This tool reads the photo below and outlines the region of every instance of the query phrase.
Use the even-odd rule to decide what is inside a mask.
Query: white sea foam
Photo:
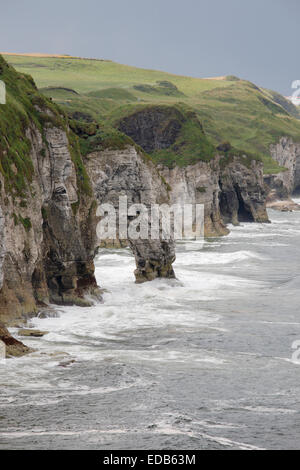
[[[128,429],[107,429],[103,430],[99,429],[88,429],[75,431],[57,430],[52,431],[36,428],[24,431],[0,432],[0,437],[3,437],[11,439],[19,439],[25,437],[48,436],[77,436],[89,434],[106,434],[110,435],[117,434],[123,434],[131,431]]]
[[[104,295],[104,303],[89,308],[60,307],[60,317],[31,319],[32,326],[50,332],[42,338],[26,338],[25,343],[39,350],[34,354],[0,364],[1,385],[3,393],[0,399],[1,412],[7,408],[29,406],[54,408],[59,403],[78,399],[84,403],[86,396],[101,401],[110,397],[118,402],[120,393],[122,397],[155,388],[148,376],[158,377],[164,387],[165,370],[174,374],[207,374],[207,378],[218,376],[216,383],[222,384],[223,377],[233,377],[233,384],[238,373],[249,367],[249,377],[257,377],[261,367],[267,375],[278,370],[287,381],[292,380],[288,373],[294,367],[283,362],[293,363],[292,359],[274,357],[273,346],[279,338],[281,346],[287,340],[287,352],[281,355],[289,356],[289,328],[294,336],[299,323],[292,311],[284,318],[273,312],[269,297],[278,293],[278,286],[288,289],[298,288],[299,280],[294,276],[272,268],[273,254],[280,260],[290,239],[300,234],[298,218],[300,214],[294,213],[289,221],[286,214],[274,214],[274,223],[269,225],[249,224],[233,228],[229,237],[206,243],[203,250],[191,242],[187,251],[179,244],[175,266],[177,280],[158,280],[140,285],[134,283],[135,262],[130,250],[101,250],[96,262],[96,274],[99,285],[108,290]],[[98,435],[139,432],[150,435],[180,435],[210,441],[218,445],[243,449],[257,449],[247,438],[230,439],[240,424],[204,419],[199,413],[190,426],[175,426],[173,422],[158,422],[154,429],[97,429],[97,425],[91,425],[91,429],[52,430],[33,428],[26,422],[23,429],[12,429],[0,435],[7,438],[16,438],[53,435],[79,436],[85,434]],[[262,391],[260,396],[251,395],[251,401],[238,399],[238,388],[231,393],[235,398],[229,401],[205,403],[209,410],[231,421],[233,416],[242,416],[242,423],[247,412],[269,421],[273,416],[297,413],[285,399],[284,393],[280,402],[275,402]],[[78,374],[86,364],[94,365],[95,370],[110,370],[116,365],[117,375],[111,382],[83,383]],[[263,344],[269,325],[284,326],[278,339],[278,329],[273,327],[274,338]],[[262,289],[267,303],[254,304]],[[247,308],[253,294],[254,306],[250,316]],[[70,362],[66,368],[58,367],[61,361]],[[281,385],[276,382],[277,390],[269,396],[274,397]],[[241,435],[248,436],[243,427]],[[131,371],[139,372],[131,377]],[[148,401],[144,406],[149,409]],[[274,247],[273,253],[268,247]]]
[[[265,413],[274,415],[275,414],[290,414],[297,413],[297,410],[286,409],[280,408],[271,407],[255,406],[244,406],[246,407],[242,407],[242,409],[253,412],[257,413],[261,413],[263,414]]]
[[[227,253],[220,253],[217,257],[215,252],[198,251],[200,252],[190,252],[186,253],[182,252],[177,255],[177,260],[174,267],[178,264],[183,264],[189,266],[194,263],[198,266],[205,265],[214,265],[235,263],[253,259],[256,260],[266,260],[266,257],[262,256],[250,251],[238,251]]]
[[[223,265],[262,258],[247,250],[238,252],[217,254],[201,251],[190,251],[179,253],[175,267],[178,280],[158,280],[140,285],[135,284],[133,273],[135,265],[131,252],[127,249],[120,250],[101,250],[96,263],[96,276],[101,287],[109,289],[104,295],[104,303],[89,308],[73,307],[60,308],[60,317],[31,319],[33,326],[50,332],[38,342],[40,352],[55,353],[59,351],[66,351],[73,357],[84,361],[90,359],[104,361],[111,357],[116,361],[136,361],[209,363],[219,365],[225,363],[222,358],[207,355],[201,351],[197,354],[184,351],[159,352],[160,342],[153,337],[153,344],[149,345],[150,350],[141,352],[119,349],[102,348],[107,341],[120,342],[127,338],[143,334],[154,329],[170,333],[182,330],[200,331],[209,328],[224,332],[228,331],[220,323],[222,317],[218,314],[212,313],[197,307],[197,303],[224,298],[234,294],[239,295],[247,285],[247,290],[258,287],[258,283],[234,276],[209,272],[201,273],[201,266]],[[60,359],[43,357],[38,357],[30,364],[23,359],[29,382],[32,373],[32,382],[39,376],[38,384],[42,383],[42,378],[49,369],[56,367]],[[28,338],[27,344],[36,348],[36,340]],[[34,362],[36,366],[34,371],[28,371]],[[194,272],[193,267],[197,267],[198,271]]]
[[[264,450],[263,448],[242,442],[229,439],[225,437],[219,436],[213,436],[202,431],[196,431],[183,428],[176,426],[165,421],[160,421],[162,422],[157,423],[154,429],[154,433],[162,435],[170,435],[168,436],[181,435],[191,437],[195,439],[201,439],[211,441],[219,444],[225,447],[237,448],[241,450]]]

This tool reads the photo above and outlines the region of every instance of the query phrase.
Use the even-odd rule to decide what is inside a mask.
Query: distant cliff
[[[279,165],[285,169],[284,171],[271,175],[265,175],[265,181],[271,191],[270,197],[274,199],[287,199],[295,193],[300,193],[300,144],[287,137],[282,137],[278,143],[270,147],[270,152],[274,160],[278,162]]]
[[[161,172],[171,188],[170,197],[172,203],[187,203],[204,204],[205,212],[205,236],[217,236],[229,234],[226,224],[230,223],[236,225],[241,222],[259,222],[264,223],[269,221],[266,209],[266,195],[263,177],[263,164],[253,160],[249,160],[247,156],[241,157],[235,156],[229,157],[217,155],[211,162],[201,162],[182,168],[178,167],[172,168],[160,167]]]

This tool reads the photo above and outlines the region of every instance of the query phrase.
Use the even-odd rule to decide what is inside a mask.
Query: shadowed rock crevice
[[[296,187],[295,186],[294,192],[293,190],[292,196],[297,197],[299,197],[300,195],[300,185]]]
[[[239,187],[235,186],[235,189],[238,201],[238,221],[241,222],[254,222],[254,218],[252,213],[245,203],[240,191]]]
[[[224,191],[222,187],[221,181],[219,182],[220,186],[219,201],[220,213],[223,220],[225,224],[233,223],[234,225],[239,223],[239,219],[238,214],[239,208],[239,204],[236,195],[235,191],[231,190]]]

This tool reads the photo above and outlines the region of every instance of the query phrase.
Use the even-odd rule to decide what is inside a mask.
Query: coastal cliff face
[[[263,165],[255,160],[245,162],[243,157],[234,157],[229,159],[225,156],[218,156],[210,162],[201,162],[182,168],[177,167],[173,168],[160,167],[161,173],[171,187],[170,198],[172,203],[199,204],[204,204],[205,222],[205,236],[217,236],[229,234],[226,224],[231,223],[235,225],[241,222],[268,222],[268,216],[266,210],[263,176]]]
[[[0,78],[6,85],[6,104],[0,106],[0,315],[1,339],[8,346],[16,345],[2,325],[17,325],[49,303],[87,305],[86,294],[98,297],[99,292],[94,275],[93,261],[96,239],[95,227],[96,221],[96,211],[94,195],[82,161],[76,136],[70,132],[66,118],[59,108],[40,94],[37,90],[31,77],[18,73],[0,57]]]
[[[278,162],[280,166],[282,166],[287,170],[273,175],[265,175],[265,181],[270,191],[269,200],[284,199],[288,199],[292,194],[300,191],[300,143],[295,143],[291,138],[283,137],[277,144],[270,147],[270,151],[272,158]]]
[[[39,307],[48,302],[54,302],[60,304],[85,304],[84,293],[98,294],[94,273],[93,261],[95,245],[95,209],[93,205],[93,194],[86,194],[79,189],[75,165],[72,159],[67,132],[61,128],[44,126],[43,136],[33,124],[26,130],[26,137],[31,144],[30,157],[32,164],[32,181],[20,197],[8,191],[3,175],[0,175],[1,187],[0,203],[2,216],[1,221],[1,260],[0,321],[7,323],[21,319],[28,314],[35,313]]]
[[[220,210],[225,223],[237,224],[240,222],[248,222],[265,223],[269,222],[266,206],[266,193],[263,174],[263,164],[258,161],[250,159],[245,155],[241,157],[232,157],[229,162],[220,159],[220,193],[219,197],[220,203]]]
[[[170,186],[170,203],[175,204],[204,204],[205,216],[205,236],[225,235],[229,232],[225,225],[229,223],[237,224],[242,221],[268,222],[265,202],[266,196],[263,178],[263,164],[246,156],[235,156],[230,144],[225,142],[219,150],[223,153],[216,156],[216,151],[208,139],[198,118],[194,111],[184,106],[163,106],[157,105],[143,107],[130,113],[116,122],[116,126],[130,137],[145,150],[151,153],[152,157],[158,162],[159,171]]]
[[[134,124],[138,126],[141,120],[143,133],[137,134],[149,144],[154,140],[154,148],[168,153],[159,155],[164,162],[169,161],[175,150],[181,149],[181,161],[168,166],[164,163],[157,167],[149,157],[131,141],[120,140],[116,147],[110,135],[104,146],[105,132],[97,125],[88,126],[87,140],[82,139],[82,124],[71,124],[58,107],[39,94],[31,78],[17,73],[0,58],[0,77],[7,85],[7,104],[0,109],[0,339],[11,346],[11,354],[30,352],[21,344],[15,343],[3,325],[16,325],[50,303],[69,305],[90,305],[93,299],[100,299],[101,295],[94,276],[94,259],[99,243],[96,231],[98,221],[97,208],[99,204],[110,203],[119,211],[119,196],[127,196],[128,205],[143,204],[150,209],[151,204],[178,203],[197,203],[205,205],[205,230],[207,237],[228,234],[227,224],[242,221],[267,222],[262,164],[245,157],[235,157],[228,154],[213,157],[213,149],[195,115],[177,110],[171,112],[166,108],[149,124],[147,115],[142,114]],[[172,264],[175,259],[174,241],[145,239],[136,240],[129,236],[127,240],[136,259],[136,282],[148,281],[160,277],[175,278]],[[89,150],[82,155],[80,148],[83,143]],[[187,154],[191,155],[188,165],[183,165]],[[134,127],[130,119],[126,124],[132,131]],[[196,141],[188,140],[189,132]],[[94,145],[91,151],[89,137]],[[191,154],[195,145],[195,155]]]
[[[172,204],[204,204],[205,228],[205,235],[210,236],[227,235],[229,232],[221,216],[219,200],[220,187],[219,182],[219,162],[216,160],[209,163],[201,162],[181,168],[180,167],[168,168],[163,166],[159,166],[159,170],[170,186],[170,200]]]

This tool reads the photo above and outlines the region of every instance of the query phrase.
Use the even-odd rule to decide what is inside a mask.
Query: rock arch
[[[163,204],[169,201],[167,186],[159,174],[153,163],[141,154],[131,145],[122,150],[108,150],[90,153],[87,157],[85,163],[98,204],[109,203],[115,207],[117,214],[119,209],[119,196],[127,196],[128,204],[143,204],[149,209],[152,203]],[[128,243],[135,257],[136,263],[135,277],[137,282],[151,281],[157,278],[174,278],[175,274],[171,264],[175,261],[175,245],[172,240],[167,242],[162,240],[143,239],[133,240],[128,237]]]

